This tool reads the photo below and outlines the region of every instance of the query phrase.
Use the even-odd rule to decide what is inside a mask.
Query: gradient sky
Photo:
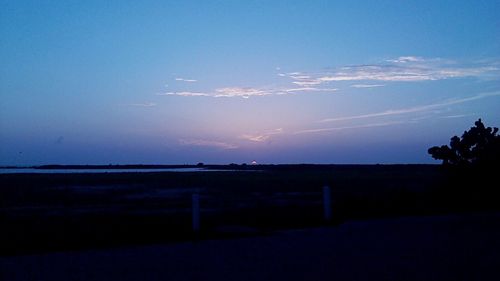
[[[255,159],[258,163],[437,163],[426,152],[428,147],[448,143],[451,135],[460,134],[481,117],[487,126],[500,127],[500,1],[144,1],[0,1],[0,165],[145,163],[173,164],[250,162]]]

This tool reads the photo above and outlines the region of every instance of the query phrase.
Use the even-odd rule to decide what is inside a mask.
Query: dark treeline
[[[64,165],[52,164],[50,165],[46,165],[34,166],[31,168],[40,169],[163,169],[186,168],[193,168],[199,166],[193,165],[160,165],[152,164],[154,165],[140,164],[128,164],[122,165],[118,164],[100,165]]]
[[[373,169],[377,167],[381,169],[384,167],[402,167],[437,166],[432,164],[361,164],[264,164],[252,165],[244,163],[240,164],[230,163],[232,164],[207,164],[199,163],[195,165],[191,164],[177,164],[173,165],[157,164],[120,164],[98,165],[67,165],[55,164],[24,167],[10,166],[0,167],[1,168],[24,168],[45,169],[49,170],[54,169],[168,169],[191,168],[199,168],[223,170],[284,170],[326,170],[334,168],[335,169],[349,169],[355,167],[359,169]]]

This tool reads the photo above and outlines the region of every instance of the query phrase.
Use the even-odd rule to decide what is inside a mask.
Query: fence
[[[245,203],[235,198],[232,199],[232,205],[239,205],[241,208],[227,208],[221,207],[220,201],[225,201],[213,196],[203,196],[199,190],[191,194],[191,213],[192,231],[197,234],[202,228],[202,223],[203,217],[209,218],[214,217],[214,213],[230,212],[234,213],[233,220],[229,220],[232,224],[239,225],[243,225],[249,221],[248,217],[253,215],[255,219],[263,216],[272,216],[273,213],[266,213],[266,211],[277,211],[281,207],[283,214],[267,221],[267,223],[273,223],[278,224],[294,219],[294,215],[308,213],[313,215],[309,217],[311,223],[317,223],[321,218],[324,223],[330,223],[332,220],[332,201],[331,188],[328,186],[322,186],[322,192],[312,192],[313,195],[321,195],[321,207],[318,203],[316,196],[310,196],[309,201],[307,198],[301,198],[302,202],[308,201],[310,207],[308,211],[303,209],[299,206],[292,204],[289,206],[280,206],[279,202],[270,207],[257,206],[245,208]],[[312,194],[306,194],[297,192],[296,196],[305,197]],[[323,214],[322,219],[320,212],[316,212],[318,207],[322,208]],[[303,221],[297,221],[298,225],[308,223]],[[300,218],[295,217],[297,220],[302,219],[307,219],[307,215]],[[204,199],[205,199],[207,209],[204,207]],[[219,224],[222,224],[219,217]],[[228,214],[224,215],[227,219]],[[220,204],[214,204],[214,201]],[[238,213],[240,217],[238,222]],[[295,210],[291,211],[295,206]]]

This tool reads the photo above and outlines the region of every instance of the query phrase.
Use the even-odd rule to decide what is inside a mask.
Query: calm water
[[[0,168],[0,174],[37,173],[46,174],[65,173],[137,173],[160,172],[200,172],[223,171],[230,171],[228,170],[210,170],[202,168],[175,168],[153,169],[45,169],[23,168],[18,168],[10,169]]]

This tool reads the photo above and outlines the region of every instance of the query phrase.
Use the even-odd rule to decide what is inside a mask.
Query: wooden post
[[[324,216],[324,220],[328,222],[330,221],[332,216],[331,203],[331,191],[329,186],[323,186],[323,204]]]
[[[200,196],[198,193],[194,193],[193,195],[192,193],[192,229],[195,233],[199,232],[200,228]]]

